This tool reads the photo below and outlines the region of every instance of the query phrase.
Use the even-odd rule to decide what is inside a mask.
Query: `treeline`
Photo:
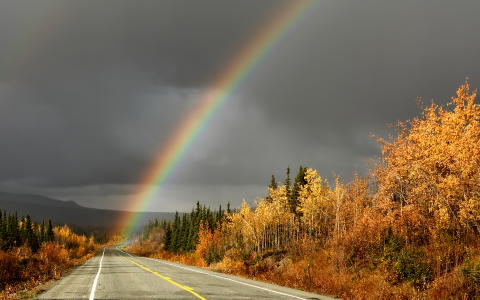
[[[67,226],[53,226],[51,220],[38,223],[32,221],[30,216],[20,217],[15,214],[9,214],[0,211],[0,299],[13,299],[13,295],[20,291],[26,293],[24,297],[30,297],[29,290],[41,283],[54,278],[58,278],[68,269],[79,264],[94,255],[99,246],[95,244],[93,236],[88,237],[74,232]]]
[[[29,246],[32,251],[36,252],[42,243],[54,240],[54,234],[51,220],[45,221],[41,223],[36,223],[32,222],[30,216],[28,215],[19,219],[17,214],[8,214],[4,211],[0,211],[0,250],[8,250],[14,247],[17,247],[25,244]]]
[[[187,215],[174,221],[181,241],[186,237],[186,244],[167,238],[166,232],[175,226],[153,226],[157,231],[155,235],[146,232],[143,243],[132,247],[132,251],[143,250],[145,254],[201,265],[211,265],[224,270],[320,293],[332,294],[344,298],[379,299],[477,299],[480,294],[480,104],[475,102],[476,94],[467,82],[459,88],[449,104],[443,107],[433,103],[423,108],[420,117],[398,124],[395,136],[378,140],[382,149],[376,163],[366,176],[355,175],[352,181],[345,184],[338,177],[330,183],[315,170],[301,167],[292,183],[288,168],[285,180],[279,183],[273,175],[266,197],[258,199],[253,206],[244,201],[241,207],[205,222]],[[197,232],[194,239],[189,239],[190,230]],[[175,251],[177,256],[169,255]]]
[[[217,210],[213,210],[208,207],[197,202],[195,208],[189,213],[180,214],[176,211],[174,220],[169,221],[165,220],[160,221],[156,219],[151,221],[144,227],[142,235],[142,241],[156,242],[161,244],[163,250],[170,251],[174,253],[195,251],[198,243],[198,234],[200,229],[213,231],[225,221],[227,216],[231,215],[232,211],[230,207],[230,203],[227,203],[227,207],[224,211],[221,204]],[[298,217],[302,214],[298,209],[298,198],[300,194],[301,187],[305,184],[305,176],[307,168],[301,165],[293,182],[290,176],[290,167],[287,168],[284,183],[286,196],[289,209]],[[277,189],[281,183],[278,183],[274,175],[272,175],[269,187],[271,189]],[[272,196],[268,196],[264,199],[268,202],[273,202]]]
[[[198,235],[201,224],[210,230],[215,230],[216,226],[222,222],[226,212],[228,215],[231,211],[229,202],[225,211],[220,204],[218,210],[213,210],[197,202],[196,207],[189,213],[180,214],[176,212],[174,220],[170,221],[165,220],[159,221],[155,219],[145,226],[142,236],[142,241],[155,241],[162,244],[163,249],[174,253],[183,252],[194,251],[198,242]]]
[[[296,214],[297,216],[301,215],[297,208],[299,204],[299,196],[302,186],[306,183],[305,179],[305,175],[308,168],[304,166],[300,166],[293,183],[291,179],[291,172],[290,167],[287,167],[285,177],[283,184],[285,186],[286,198],[288,206],[291,212]],[[276,189],[280,186],[275,176],[276,175],[272,175],[270,185],[267,187],[270,189]],[[265,199],[267,201],[272,201],[271,195],[267,195]]]
[[[156,248],[161,247],[161,249],[175,253],[182,253],[195,251],[199,242],[199,230],[214,231],[219,227],[223,226],[228,217],[232,217],[232,213],[238,213],[240,210],[232,211],[229,202],[225,211],[220,204],[218,210],[213,210],[197,202],[196,207],[189,213],[180,214],[176,212],[174,220],[170,221],[164,220],[160,221],[156,219],[149,222],[144,228],[141,238],[143,242],[148,242],[156,244]],[[272,175],[269,187],[272,191],[277,189],[282,185],[285,189],[286,209],[292,213],[291,218],[292,224],[301,217],[302,213],[298,208],[300,192],[303,186],[306,182],[305,177],[308,167],[300,166],[294,179],[292,181],[290,166],[286,170],[285,178],[283,182],[278,182],[275,176]],[[281,229],[275,228],[276,237],[270,234],[268,241],[259,244],[258,250],[265,248],[274,243],[277,245],[287,246],[289,241],[293,235],[293,231],[298,235],[300,231],[296,230],[287,230],[287,226]],[[209,251],[208,261],[211,262],[221,259],[222,255]],[[264,200],[271,204],[274,200],[273,196],[269,194]],[[144,243],[143,247],[148,248]],[[290,233],[289,237],[285,236]],[[283,236],[279,236],[282,232]],[[281,226],[279,222],[277,225]]]

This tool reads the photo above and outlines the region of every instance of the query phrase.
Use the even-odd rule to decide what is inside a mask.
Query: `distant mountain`
[[[16,194],[0,192],[0,210],[4,210],[10,213],[17,212],[19,216],[30,215],[35,222],[51,219],[55,224],[60,225],[66,224],[78,228],[103,229],[113,229],[118,227],[122,215],[126,211],[98,209],[81,206],[72,201],[64,201],[38,195],[20,194]],[[149,221],[156,218],[160,220],[165,219],[173,219],[175,214],[168,212],[142,212],[138,220],[137,228],[143,225]]]

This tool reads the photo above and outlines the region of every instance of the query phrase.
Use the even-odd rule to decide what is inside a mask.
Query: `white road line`
[[[179,268],[198,273],[210,276],[219,278],[237,283],[252,287],[281,295],[299,299],[303,300],[307,300],[308,299],[297,296],[277,291],[263,287],[236,280],[226,277],[197,270],[181,266],[161,260],[145,257],[138,257],[150,260],[151,260]],[[133,255],[117,248],[117,250],[118,250],[132,257],[134,257]]]
[[[98,281],[99,276],[101,272],[102,264],[104,256],[105,251],[105,247],[103,250],[101,259],[100,259],[98,271],[95,278],[93,283],[92,286],[90,295],[89,300],[94,300],[95,293]]]

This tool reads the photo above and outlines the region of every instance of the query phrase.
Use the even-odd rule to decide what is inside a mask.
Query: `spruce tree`
[[[286,193],[287,199],[289,199],[291,194],[291,186],[290,171],[290,167],[288,166],[286,171],[286,175],[285,184],[284,182],[286,189]]]
[[[292,212],[297,214],[299,212],[297,211],[298,205],[298,199],[300,191],[302,187],[302,186],[306,184],[305,176],[307,168],[302,166],[300,166],[294,182],[293,189],[289,198],[289,204],[291,211]]]
[[[21,239],[18,221],[18,216],[16,212],[15,214],[10,216],[8,219],[8,231],[7,244],[8,248],[18,246],[20,246],[21,242]]]
[[[178,210],[175,215],[175,217],[172,229],[172,233],[171,244],[170,248],[172,252],[176,252],[179,250],[180,234],[180,220],[178,212]]]
[[[6,232],[6,221],[4,216],[4,212],[0,211],[0,239],[2,242],[5,238]]]
[[[32,251],[35,252],[37,251],[39,247],[37,238],[35,233],[33,229],[33,225],[31,221],[31,219],[29,215],[27,215],[24,222],[23,229],[23,233],[25,240],[28,244]]]
[[[172,251],[171,243],[172,239],[172,229],[169,223],[166,227],[165,233],[164,244],[164,249],[168,251]]]
[[[46,231],[46,241],[53,241],[54,239],[54,234],[53,230],[52,221],[50,220],[48,220],[48,223]]]
[[[269,186],[269,187],[273,189],[277,189],[278,188],[278,184],[274,175],[272,174],[271,178],[271,182]]]
[[[197,219],[200,215],[201,211],[201,207],[199,201],[197,201],[196,204],[196,209],[195,211]]]
[[[0,249],[6,249],[7,244],[7,216],[5,212],[0,211]]]
[[[42,223],[40,225],[39,239],[39,243],[41,244],[46,241],[45,223],[43,220]]]
[[[187,224],[187,215],[183,213],[180,229],[179,250],[185,250],[186,248],[188,231]]]
[[[223,210],[221,205],[220,203],[219,209],[216,215],[216,218],[215,223],[216,223],[220,222],[223,217]]]
[[[194,232],[195,232],[193,220],[190,218],[188,229],[187,244],[187,251],[190,251],[195,250],[196,243],[194,241]]]
[[[207,210],[206,220],[208,224],[210,230],[213,230],[214,228],[214,224],[213,215],[209,207]]]
[[[278,188],[278,184],[274,175],[272,173],[271,180],[271,181],[268,187],[269,187],[268,192],[266,198],[265,198],[267,202],[272,202],[273,199],[271,198],[270,193],[270,189],[272,189],[274,190]]]

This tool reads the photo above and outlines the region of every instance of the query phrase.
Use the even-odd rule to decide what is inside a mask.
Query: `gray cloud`
[[[18,191],[35,191],[96,207],[119,207],[128,197],[155,155],[186,113],[193,108],[208,85],[241,47],[283,4],[278,1],[201,1],[85,1],[77,2],[47,1],[40,3],[3,0],[0,8],[0,188]],[[445,102],[467,75],[476,87],[480,71],[476,56],[480,49],[480,41],[474,37],[480,29],[480,20],[475,16],[480,6],[476,1],[400,1],[388,3],[380,1],[342,2],[332,0],[317,2],[252,70],[194,141],[158,196],[158,204],[150,209],[185,209],[197,199],[214,205],[228,201],[238,203],[244,197],[252,199],[261,194],[272,173],[282,178],[287,164],[295,168],[300,164],[317,168],[326,178],[335,173],[349,179],[353,171],[365,171],[365,160],[378,154],[378,146],[368,137],[370,133],[386,135],[385,124],[413,117],[417,114],[415,98],[419,96]]]

